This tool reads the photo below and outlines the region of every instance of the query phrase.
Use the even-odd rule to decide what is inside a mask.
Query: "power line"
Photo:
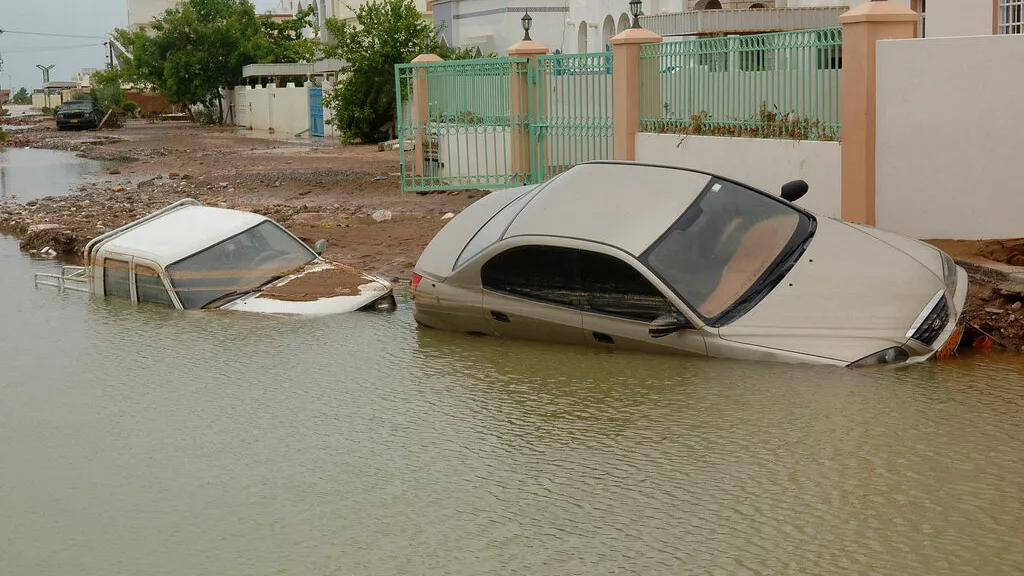
[[[76,35],[70,34],[47,33],[39,32],[34,32],[16,31],[4,29],[0,29],[0,34],[13,34],[37,36],[54,37],[79,38],[86,39],[105,39],[105,36]]]
[[[8,49],[4,50],[4,54],[29,53],[50,52],[74,49],[93,47],[103,46],[103,43],[92,43],[90,44],[71,45],[43,48],[28,48]]]

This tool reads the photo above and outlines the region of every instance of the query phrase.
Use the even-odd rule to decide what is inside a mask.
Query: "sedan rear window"
[[[729,315],[730,310],[770,290],[785,259],[809,237],[813,229],[813,221],[805,214],[774,198],[726,181],[713,180],[708,187],[670,228],[641,256],[648,266],[676,291],[678,295],[710,323]]]

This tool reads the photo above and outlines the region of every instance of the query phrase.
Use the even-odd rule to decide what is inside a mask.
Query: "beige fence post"
[[[611,38],[613,56],[613,93],[614,159],[619,160],[635,160],[636,156],[635,151],[636,135],[640,128],[641,102],[647,103],[646,109],[654,102],[661,99],[657,94],[640,94],[641,67],[640,62],[640,48],[641,44],[658,43],[663,41],[662,36],[643,28],[630,28]],[[656,76],[648,74],[652,78]]]
[[[429,123],[427,79],[427,67],[419,67],[414,69],[414,78],[412,115],[414,134],[414,146],[413,150],[414,160],[414,176],[426,177],[425,162],[426,148],[425,143],[428,139],[427,130]],[[428,53],[419,55],[410,62],[414,64],[423,64],[440,62],[444,60],[436,55]],[[404,146],[404,142],[400,142],[400,146]],[[399,117],[398,122],[402,122]]]
[[[525,39],[508,48],[507,53],[510,58],[526,58],[528,61],[524,70],[515,64],[510,72],[510,119],[512,123],[512,129],[510,133],[511,163],[511,173],[519,176],[521,182],[525,182],[531,169],[531,161],[535,143],[531,141],[528,129],[528,116],[537,104],[536,97],[530,86],[529,79],[529,70],[536,67],[536,57],[548,53],[549,48],[541,43],[529,39]]]
[[[841,108],[841,172],[842,219],[873,226],[876,220],[876,41],[884,39],[907,39],[915,37],[914,31],[918,18],[917,14],[899,3],[882,0],[874,0],[859,5],[840,16],[839,21],[843,28]]]

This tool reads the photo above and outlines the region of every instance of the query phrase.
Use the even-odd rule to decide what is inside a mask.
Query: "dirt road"
[[[422,249],[443,225],[442,215],[459,211],[485,192],[438,193],[402,195],[398,181],[399,160],[397,151],[379,152],[375,146],[332,146],[313,151],[308,142],[261,137],[234,128],[134,121],[119,130],[55,132],[52,121],[44,121],[33,129],[15,132],[9,146],[73,150],[85,157],[107,161],[110,168],[99,181],[81,185],[76,195],[44,199],[29,205],[9,204],[0,206],[0,230],[20,236],[26,250],[50,247],[63,256],[74,258],[91,237],[187,196],[209,205],[251,210],[273,217],[310,244],[323,237],[330,242],[326,256],[368,272],[405,281]],[[378,222],[370,216],[379,210],[389,210],[392,219]]]

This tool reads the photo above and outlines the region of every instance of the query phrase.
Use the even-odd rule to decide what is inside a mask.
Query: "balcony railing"
[[[787,8],[742,10],[706,10],[659,14],[640,17],[640,22],[642,26],[663,36],[683,36],[713,34],[741,34],[764,33],[833,27],[837,25],[839,16],[849,10],[847,6],[831,7]]]

